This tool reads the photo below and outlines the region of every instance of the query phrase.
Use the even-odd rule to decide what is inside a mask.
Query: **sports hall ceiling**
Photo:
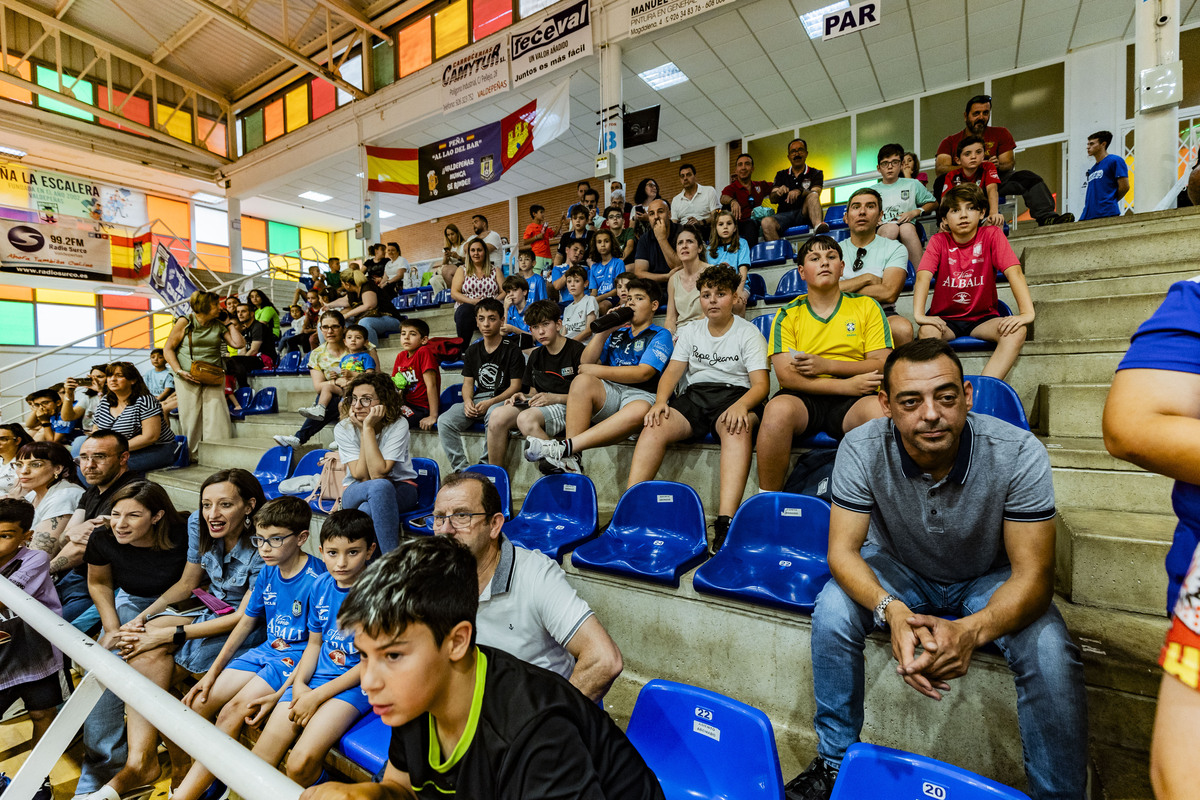
[[[809,40],[798,16],[825,4],[826,0],[739,0],[682,25],[672,26],[623,43],[624,103],[630,110],[661,103],[660,141],[628,151],[627,162],[638,164],[722,142],[882,103],[1064,56],[1069,50],[1133,35],[1133,0],[885,0],[881,26],[830,41]],[[386,27],[429,1],[361,0],[0,0],[19,14],[22,5],[82,29],[216,92],[237,106],[258,88],[278,81],[298,67],[260,37],[264,33],[300,55],[320,52],[329,39],[351,35],[367,26]],[[601,105],[597,62],[582,62],[572,77],[572,129],[488,188],[419,208],[413,198],[383,197],[382,208],[396,215],[382,223],[387,228],[506,199],[513,195],[587,176],[595,151],[595,110]],[[346,148],[315,164],[300,165],[259,193],[279,220],[291,209],[311,225],[315,216],[327,215],[332,228],[357,217],[360,166],[351,136]],[[476,104],[468,111],[427,119],[375,142],[390,146],[415,146],[495,120],[532,99],[536,90]],[[684,83],[655,92],[636,73],[672,61],[690,78]],[[1200,20],[1200,0],[1181,0],[1182,24]],[[317,207],[296,197],[311,188],[335,197]],[[227,16],[240,15],[258,34],[246,32]],[[260,150],[265,154],[287,137]]]

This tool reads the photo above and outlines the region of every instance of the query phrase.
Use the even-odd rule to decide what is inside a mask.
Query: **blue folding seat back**
[[[757,494],[746,501],[737,511],[722,549],[710,560],[699,568],[693,577],[693,584],[698,592],[725,596],[757,604],[811,614],[817,595],[830,577],[827,559],[830,505],[819,498],[780,492]]]
[[[188,467],[190,464],[190,455],[187,437],[182,435],[175,435],[175,460],[170,467],[171,469]]]
[[[387,762],[392,730],[378,715],[371,713],[365,716],[343,735],[338,748],[348,759],[368,772],[377,780],[382,776]]]
[[[837,204],[829,206],[826,212],[823,221],[830,226],[831,229],[845,229],[848,227],[844,220],[844,216],[847,208],[847,204]]]
[[[530,550],[538,550],[561,562],[563,555],[594,536],[598,525],[598,507],[595,487],[590,479],[583,475],[561,474],[545,476],[536,481],[530,489],[517,516],[504,525],[504,533],[515,544]]]
[[[790,301],[807,292],[806,283],[799,273],[798,267],[783,274],[780,278],[774,293],[766,297],[767,300],[776,301]]]
[[[735,798],[739,800],[783,800],[783,783],[777,749],[770,720],[762,711],[715,692],[670,681],[651,680],[640,691],[628,724],[628,738],[658,778],[666,800],[692,800],[696,798]]]
[[[903,291],[910,291],[914,288],[916,276],[916,269],[910,260],[907,264],[907,275],[903,287]]]
[[[798,444],[799,446],[814,449],[822,448],[837,449],[839,442],[824,432],[819,432],[811,436],[803,439]]]
[[[776,314],[772,313],[767,313],[754,318],[752,322],[765,338],[769,340],[771,327],[775,318]]]
[[[295,466],[290,477],[294,478],[307,475],[315,476],[319,476],[321,472],[320,460],[331,451],[324,449],[318,449],[306,453]],[[295,496],[307,496],[310,492],[306,490]],[[286,492],[279,492],[280,495],[287,494]]]
[[[310,367],[310,360],[311,352],[304,352],[302,355],[298,365],[297,366],[297,374],[308,374]]]
[[[678,586],[681,575],[701,563],[707,554],[706,523],[700,497],[692,487],[679,483],[664,481],[646,481],[629,489],[619,500],[610,524],[600,536],[576,549],[571,558],[574,566],[629,576],[655,582]]]
[[[809,234],[811,230],[811,226],[807,225],[797,225],[789,228],[784,231],[783,236],[786,238],[805,236]]]
[[[994,350],[996,343],[967,335],[955,338],[949,342],[950,346],[955,350],[964,352]],[[1011,316],[1012,313],[1009,307],[1002,301],[998,301],[998,311],[1001,316]]]
[[[273,413],[277,413],[277,393],[275,387],[265,387],[257,392],[248,406],[244,404],[245,416]]]
[[[965,379],[973,386],[973,395],[972,410],[977,413],[989,415],[1001,419],[1025,430],[1031,430],[1019,397],[1014,389],[1002,380],[986,376],[966,375]]]
[[[432,533],[430,516],[433,512],[434,502],[440,482],[440,470],[436,461],[426,458],[412,458],[413,469],[417,472],[418,501],[415,508],[401,514],[400,519],[401,526],[410,533]]]
[[[450,385],[441,392],[439,409],[443,412],[453,406],[462,403],[462,383]],[[485,423],[481,421],[473,424],[468,430],[475,431],[481,431],[486,429]],[[448,364],[441,364],[443,369],[447,368]],[[460,369],[461,367],[461,362],[457,362]]]
[[[425,308],[434,305],[433,294],[434,294],[432,288],[426,286],[418,289],[416,304],[415,308]]]
[[[281,356],[275,372],[280,375],[293,375],[298,373],[301,359],[301,353],[297,350],[293,350]]]
[[[828,235],[837,242],[843,242],[850,238],[850,232],[848,228],[832,228]]]
[[[511,519],[511,486],[508,472],[502,467],[489,464],[477,464],[468,467],[466,471],[480,474],[487,478],[496,488],[500,495],[503,514],[506,520]]]
[[[254,393],[252,388],[248,387],[241,387],[234,392],[234,395],[237,399],[240,405],[244,408],[249,407],[253,399]]]
[[[859,800],[866,797],[875,800],[909,800],[913,798],[934,798],[940,800],[1030,800],[1023,793],[953,765],[898,750],[864,743],[856,743],[849,748],[844,756],[830,800]]]
[[[758,242],[751,251],[751,267],[762,267],[785,263],[794,258],[794,252],[790,242],[784,238],[779,240]]]
[[[747,288],[750,294],[750,306],[767,296],[767,289],[765,280],[761,274],[757,273],[750,273],[747,278]]]
[[[293,463],[294,452],[291,447],[275,446],[266,451],[261,458],[253,474],[262,486],[266,499],[272,499],[281,495],[278,489],[278,484],[290,475]]]
[[[271,368],[269,369],[263,368],[259,369],[251,370],[250,374],[254,376],[267,376],[276,374],[277,370],[276,368]]]

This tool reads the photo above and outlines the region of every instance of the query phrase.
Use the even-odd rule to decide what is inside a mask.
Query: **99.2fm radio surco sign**
[[[80,278],[109,281],[112,275],[110,243],[108,234],[69,224],[49,224],[0,220],[0,267],[7,272],[67,278]]]

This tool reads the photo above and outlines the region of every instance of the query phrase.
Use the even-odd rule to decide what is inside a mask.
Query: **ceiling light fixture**
[[[667,63],[655,68],[639,73],[638,76],[648,85],[657,91],[690,80],[672,61]]]
[[[381,209],[379,212],[380,219],[387,219],[396,216],[394,213],[386,211]]]
[[[357,178],[361,179],[365,177],[365,173],[361,172],[360,172],[356,174],[356,178]]]
[[[0,146],[0,154],[10,156],[19,159],[26,157],[28,152],[12,147],[4,146]]]
[[[310,200],[316,202],[325,202],[333,198],[331,196],[310,190],[298,195],[300,198]]]
[[[849,8],[849,0],[839,0],[839,2],[800,15],[800,19],[810,39],[822,38],[822,20],[825,15],[834,11]]]
[[[191,195],[191,198],[197,202],[209,205],[217,204],[223,201],[226,198],[204,192],[196,192]]]

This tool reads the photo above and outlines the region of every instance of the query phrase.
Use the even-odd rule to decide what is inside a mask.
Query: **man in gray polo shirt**
[[[1053,603],[1055,508],[1048,454],[1032,434],[992,417],[970,413],[972,393],[955,353],[941,340],[923,339],[894,350],[886,362],[880,397],[887,417],[873,420],[850,432],[840,445],[832,481],[833,506],[829,534],[829,562],[833,578],[820,593],[813,616],[812,648],[818,758],[787,787],[787,798],[828,798],[845,750],[858,740],[864,717],[864,639],[875,629],[889,629],[898,675],[915,690],[935,700],[967,671],[975,649],[992,642],[1003,652],[1015,676],[1019,719],[1030,791],[1034,800],[1079,800],[1084,796],[1087,750],[1086,702],[1080,655]]]
[[[453,536],[469,548],[477,560],[480,592],[476,624],[478,642],[510,653],[525,661],[560,674],[592,700],[601,699],[623,668],[620,651],[585,601],[570,586],[561,567],[541,553],[514,546],[501,532],[504,522],[500,496],[495,486],[479,473],[458,472],[446,477],[435,499],[433,526],[437,534]]]

